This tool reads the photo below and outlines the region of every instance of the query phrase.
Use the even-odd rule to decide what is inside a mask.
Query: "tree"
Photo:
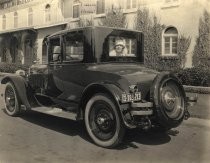
[[[137,10],[136,23],[135,28],[138,30],[143,32],[144,34],[144,61],[146,66],[154,69],[158,69],[158,56],[162,55],[161,54],[161,34],[164,27],[165,26],[160,24],[158,19],[155,15],[152,17],[150,17],[149,10],[145,8],[143,9],[139,9]]]
[[[190,45],[191,41],[191,37],[185,37],[183,34],[179,36],[178,41],[177,50],[180,62],[179,63],[180,65],[179,66],[180,68],[184,68],[186,60],[186,55]]]
[[[94,21],[93,21],[91,16],[91,19],[85,18],[80,17],[80,20],[78,22],[78,27],[79,27],[93,26],[94,25]]]
[[[103,19],[99,22],[99,25],[104,26],[115,27],[126,28],[127,26],[126,16],[123,13],[121,9],[111,9],[108,13],[107,11],[105,18],[101,18]]]
[[[210,57],[210,14],[205,10],[204,9],[203,16],[200,18],[199,23],[199,32],[198,36],[196,40],[196,44],[194,48],[193,57],[193,66],[197,67],[198,66],[204,67],[208,67],[210,66],[208,58]]]

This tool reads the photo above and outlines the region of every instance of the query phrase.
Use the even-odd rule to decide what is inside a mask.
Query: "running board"
[[[31,110],[42,113],[55,116],[64,118],[74,120],[76,120],[76,113],[71,112],[67,112],[59,108],[43,107],[37,107],[35,108],[31,108]]]

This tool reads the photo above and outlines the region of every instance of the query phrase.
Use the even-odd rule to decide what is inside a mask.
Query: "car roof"
[[[79,27],[71,29],[68,29],[62,30],[58,32],[52,34],[47,37],[50,38],[55,36],[64,34],[70,32],[85,30],[90,29],[97,29],[95,28],[102,29],[111,29],[122,30],[131,32],[135,32],[142,33],[141,31],[131,29],[123,28],[112,27],[102,26],[89,26],[85,27]]]

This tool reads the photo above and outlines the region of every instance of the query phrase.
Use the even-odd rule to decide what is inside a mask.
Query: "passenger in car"
[[[112,56],[126,56],[127,52],[127,49],[125,45],[125,41],[123,40],[116,40],[115,44],[114,49],[110,51],[109,55]]]

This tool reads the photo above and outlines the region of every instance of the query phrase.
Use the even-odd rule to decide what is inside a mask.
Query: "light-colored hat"
[[[123,40],[116,40],[115,47],[119,45],[125,47],[125,44]]]

